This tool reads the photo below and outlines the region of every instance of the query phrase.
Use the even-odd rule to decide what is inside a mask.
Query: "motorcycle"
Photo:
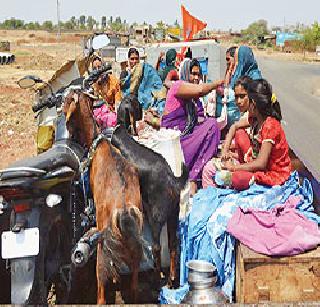
[[[33,111],[40,112],[45,108],[56,108],[57,116],[55,123],[55,142],[53,147],[35,157],[30,158],[19,161],[0,171],[0,208],[9,218],[10,231],[3,231],[1,237],[1,255],[10,270],[11,288],[11,304],[46,304],[48,299],[48,293],[55,293],[57,303],[66,303],[71,289],[72,269],[70,254],[74,244],[81,236],[82,227],[80,213],[84,211],[85,196],[81,186],[79,169],[80,161],[84,154],[84,150],[78,145],[69,140],[61,105],[63,93],[67,88],[62,88],[61,90],[34,106]],[[23,87],[32,81],[30,76],[21,82]]]
[[[45,136],[50,136],[43,142],[37,142],[38,156],[19,161],[0,171],[0,212],[1,230],[10,229],[9,231],[2,231],[1,238],[1,255],[6,264],[6,269],[10,271],[10,276],[3,280],[6,285],[11,284],[11,304],[46,304],[51,301],[49,295],[55,294],[54,303],[69,303],[70,292],[77,292],[72,287],[72,277],[75,272],[75,266],[71,260],[71,255],[78,255],[74,251],[77,244],[94,223],[94,206],[92,200],[87,198],[86,190],[80,169],[81,160],[84,155],[84,149],[70,139],[66,126],[62,106],[64,95],[72,87],[83,89],[85,84],[87,88],[104,73],[112,68],[105,66],[102,70],[92,72],[87,79],[77,78],[68,85],[61,88],[54,94],[51,85],[34,76],[27,76],[18,81],[21,88],[33,88],[36,83],[45,83],[50,90],[50,94],[46,96],[42,88],[36,92],[36,97],[40,100],[32,108],[38,120],[38,137],[43,131]],[[98,35],[92,41],[92,51],[101,48],[109,42],[105,35]],[[4,299],[3,303],[8,303],[9,297],[6,292],[0,299]],[[4,266],[0,264],[0,274],[4,272]],[[3,287],[4,291],[8,291],[7,287]]]

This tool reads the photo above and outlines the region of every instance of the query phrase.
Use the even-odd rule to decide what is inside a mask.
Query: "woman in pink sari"
[[[164,112],[161,121],[161,127],[172,129],[179,129],[182,133],[180,139],[181,144],[184,155],[185,162],[189,169],[189,178],[191,182],[191,195],[195,194],[197,187],[197,181],[201,181],[201,174],[204,166],[217,152],[218,145],[220,140],[220,131],[215,118],[205,118],[202,104],[199,98],[206,95],[213,90],[224,81],[209,83],[199,83],[201,76],[201,71],[199,62],[196,59],[183,61],[183,65],[180,69],[180,80],[175,82],[166,79],[165,84],[169,89],[167,96]]]

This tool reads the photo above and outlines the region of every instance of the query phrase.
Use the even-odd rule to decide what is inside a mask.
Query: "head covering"
[[[166,53],[166,65],[169,66],[174,66],[175,64],[177,53],[175,49],[173,48],[169,49]]]
[[[190,68],[191,60],[189,58],[185,58],[180,65],[179,76],[180,80],[187,81],[185,82],[190,82]]]
[[[258,65],[255,59],[252,51],[250,47],[246,46],[240,46],[238,49],[238,53],[236,54],[237,58],[237,65],[234,74],[232,75],[230,84],[233,89],[234,87],[236,82],[240,77],[247,76],[254,80],[260,79],[262,78],[261,73],[258,67]]]
[[[173,70],[176,70],[175,62],[176,60],[177,53],[175,49],[171,48],[166,53],[166,65],[164,69],[160,71],[159,70],[159,75],[162,81],[164,81],[166,78],[169,72]]]

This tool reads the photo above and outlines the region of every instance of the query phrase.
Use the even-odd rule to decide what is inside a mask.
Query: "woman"
[[[139,51],[136,48],[132,47],[128,49],[128,68],[127,70],[127,66],[122,66],[122,70],[120,74],[121,87],[122,91],[125,91],[129,89],[130,87],[130,76],[134,68],[140,61]]]
[[[175,65],[177,54],[176,50],[172,48],[173,49],[169,49],[166,53],[165,65],[164,69],[159,70],[159,68],[157,69],[158,71],[158,73],[162,81],[164,82],[169,72],[173,70],[176,70],[176,66]],[[161,66],[160,65],[159,60],[160,60],[160,56],[158,60],[157,67]]]
[[[282,118],[280,105],[272,91],[271,86],[265,79],[253,81],[249,84],[248,92],[249,100],[249,125],[245,122],[236,126],[236,130],[250,126],[250,132],[248,135],[244,129],[241,135],[241,144],[237,146],[240,164],[228,159],[223,167],[231,172],[231,185],[236,189],[240,190],[249,188],[249,185],[254,182],[260,184],[269,186],[282,185],[289,178],[291,171],[291,161],[289,155],[289,147],[286,139],[285,134],[280,122]]]
[[[152,106],[153,102],[153,93],[162,89],[162,82],[157,72],[150,64],[146,63],[140,63],[139,53],[136,48],[130,48],[128,54],[129,71],[123,71],[120,76],[121,82],[121,87],[123,95],[126,96],[132,94],[136,95],[142,108],[146,110]]]
[[[246,46],[241,46],[235,50],[235,62],[233,71],[231,76],[230,83],[225,92],[225,98],[227,102],[228,121],[227,128],[230,128],[232,124],[239,120],[240,116],[239,110],[235,103],[234,90],[235,84],[238,79],[244,76],[248,76],[253,80],[262,79],[261,74],[251,48]]]
[[[122,98],[119,80],[113,75],[104,73],[93,85],[94,93],[104,103],[99,107],[94,109],[94,114],[96,119],[98,123],[103,129],[109,127],[114,127],[116,124],[116,112],[117,108],[120,103]],[[101,58],[95,57],[92,63],[93,70],[100,69],[103,65]]]
[[[235,133],[235,126],[239,123],[244,123],[249,125],[248,118],[249,101],[248,92],[249,83],[253,80],[246,76],[241,78],[236,82],[235,89],[235,98],[236,104],[241,114],[240,120],[232,125],[226,137],[221,154],[221,158],[214,158],[207,163],[204,167],[202,174],[202,185],[204,189],[210,186],[216,186],[214,179],[216,172],[221,166],[221,160],[226,160],[231,157],[238,159],[237,153],[229,150],[236,133],[236,143],[240,145],[242,138],[242,134],[239,132]]]
[[[247,46],[240,46],[240,47],[236,49],[235,58],[235,65],[234,70],[232,74],[230,84],[231,88],[234,88],[236,82],[240,77],[247,76],[251,78],[252,80],[256,80],[261,79],[261,73],[258,67],[258,65],[255,59],[251,48]]]
[[[173,83],[167,79],[165,83],[169,88],[164,113],[161,120],[161,127],[172,129],[179,129],[182,133],[180,140],[186,164],[189,169],[189,178],[191,182],[191,195],[195,194],[197,190],[197,181],[200,181],[203,167],[211,157],[216,154],[218,145],[220,140],[220,131],[215,118],[204,118],[204,111],[199,98],[207,94],[216,88],[222,81],[210,83],[203,83],[199,84],[201,77],[200,63],[196,60],[186,60],[180,70],[180,80]]]
[[[226,64],[227,66],[225,76],[226,84],[228,85],[230,81],[231,76],[234,68],[235,62],[235,54],[237,47],[233,46],[229,48],[228,48],[226,52]]]
[[[96,70],[100,69],[103,65],[102,59],[98,56],[94,56],[92,60],[92,70]]]
[[[233,47],[228,48],[226,52],[226,65],[225,80],[224,87],[222,86],[217,89],[216,94],[216,100],[215,115],[217,117],[221,116],[221,114],[224,103],[226,103],[226,99],[223,99],[224,93],[224,88],[227,87],[230,83],[231,76],[234,69],[235,61],[235,52],[237,48],[236,46],[231,46]]]

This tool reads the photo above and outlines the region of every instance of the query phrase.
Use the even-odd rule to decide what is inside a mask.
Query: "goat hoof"
[[[173,277],[173,278],[168,277],[170,278],[168,278],[167,287],[170,289],[174,289],[178,287],[177,283],[177,279]]]
[[[164,279],[165,278],[165,274],[162,272],[160,272],[160,279]]]

